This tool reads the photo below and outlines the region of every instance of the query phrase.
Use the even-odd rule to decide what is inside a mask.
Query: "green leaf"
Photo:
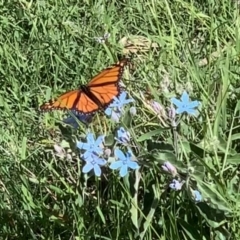
[[[240,133],[235,133],[237,134],[232,134],[230,140],[231,138],[231,142],[232,141],[240,139]]]
[[[130,127],[132,120],[133,116],[131,115],[129,111],[126,111],[122,119],[123,119],[122,122],[123,120],[123,125],[127,127]]]
[[[199,231],[198,233],[197,228],[193,227],[193,226],[190,221],[189,223],[184,220],[180,219],[178,219],[179,224],[180,224],[188,237],[188,239],[190,239],[194,240],[199,239]]]
[[[226,139],[224,139],[220,136],[217,138],[219,139],[218,150],[220,150],[221,153],[229,155],[233,155],[236,154],[235,150],[231,149],[228,148],[228,143],[224,140]],[[225,150],[228,149],[228,152]]]
[[[149,192],[145,197],[148,203],[147,205],[145,201],[145,205],[146,209],[143,209],[143,212],[145,212],[146,217],[145,219],[144,217],[145,221],[143,224],[143,230],[140,234],[141,239],[145,239],[144,237],[148,229],[151,228],[151,224],[155,215],[156,209],[157,209],[160,197],[160,192],[157,186],[155,185],[153,183],[149,189]],[[140,222],[143,220],[141,219],[139,222]]]
[[[112,134],[110,134],[106,136],[104,140],[105,147],[106,146],[112,146],[114,143],[114,135]]]
[[[198,186],[199,189],[204,198],[209,199],[210,202],[215,205],[216,208],[224,211],[230,213],[231,211],[230,207],[229,209],[229,204],[225,197],[221,195],[219,191],[217,191],[217,185],[212,185],[202,182],[202,184]]]
[[[169,144],[165,142],[159,142],[148,140],[147,141],[147,149],[150,153],[153,150],[162,150],[172,152],[174,152],[174,149],[172,144]]]
[[[65,193],[63,190],[53,185],[50,185],[49,188],[50,189],[57,193],[61,195],[64,195]]]
[[[144,134],[140,136],[137,140],[137,142],[140,142],[151,139],[151,137],[161,134],[163,131],[166,131],[166,128],[159,128],[157,129],[152,131]]]
[[[223,224],[227,221],[226,217],[224,213],[224,211],[220,211],[217,209],[213,208],[209,205],[207,203],[201,202],[202,203],[198,203],[196,206],[198,209],[200,213],[203,217],[208,223],[212,228],[217,228]]]
[[[177,161],[177,159],[175,155],[175,154],[165,151],[167,152],[161,151],[163,152],[158,151],[160,152],[153,153],[153,157],[158,161],[162,163],[166,161],[168,161],[172,163]]]
[[[33,198],[31,194],[26,187],[22,184],[21,189],[24,196],[24,201],[25,199],[26,206],[29,206],[26,208],[30,209],[28,208],[30,207],[34,209],[36,208],[36,206],[33,200]]]
[[[131,210],[130,208],[131,218],[133,225],[137,228],[135,229],[139,229],[138,214],[138,208],[139,210],[138,201],[138,195],[139,183],[141,178],[141,174],[138,169],[136,172],[135,170],[135,180],[131,179],[135,182],[132,182],[131,185],[134,183],[134,185],[132,189]]]
[[[190,147],[191,151],[199,157],[201,158],[205,158],[204,157],[206,153],[203,149],[203,148],[200,147],[195,144],[191,143],[190,142]]]
[[[26,152],[27,146],[26,148],[27,144],[27,138],[25,137],[23,137],[21,151],[21,160],[25,160],[26,158]]]
[[[96,207],[96,208],[99,215],[104,225],[105,223],[106,225],[106,221],[104,215],[99,206]]]
[[[232,164],[239,164],[240,162],[240,154],[236,154],[236,155],[228,157],[227,159],[227,163]]]

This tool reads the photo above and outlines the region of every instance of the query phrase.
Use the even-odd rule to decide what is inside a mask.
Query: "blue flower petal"
[[[118,98],[114,97],[114,100],[105,111],[105,114],[109,116],[111,116],[112,120],[116,121],[114,122],[119,122],[119,120],[121,116],[123,109],[123,105],[127,104],[134,101],[133,99],[126,99],[127,94],[126,92],[122,92]]]
[[[120,108],[124,105],[134,101],[133,99],[126,99],[127,94],[126,92],[122,92],[118,98],[114,98],[113,104],[112,102],[109,106],[111,108],[116,107]]]
[[[176,114],[180,114],[185,112],[185,108],[177,108],[176,110]]]
[[[128,167],[134,170],[139,168],[139,164],[138,166],[137,162],[132,161],[128,161],[127,164]]]
[[[106,115],[111,116],[112,110],[109,106],[105,111],[105,113]]]
[[[92,162],[93,160],[93,152],[91,151],[85,151],[84,154],[81,155],[81,157],[84,161],[88,162]]]
[[[124,132],[126,130],[122,127],[120,127],[118,131],[117,129],[118,137],[119,138],[120,138]]]
[[[193,101],[188,103],[188,108],[195,108],[199,106],[199,101]]]
[[[84,143],[80,141],[77,141],[77,145],[76,143],[77,147],[77,148],[82,149],[82,147]]]
[[[133,154],[130,148],[129,148],[126,154],[127,158],[131,159],[130,158],[134,155]]]
[[[122,92],[122,93],[119,97],[119,99],[122,104],[122,105],[127,104],[131,102],[134,102],[134,100],[130,98],[131,99],[126,99],[127,93],[126,92]]]
[[[83,147],[80,149],[88,150],[86,151],[91,150],[91,145],[88,143],[83,143],[82,146]]]
[[[178,107],[182,105],[182,102],[179,100],[175,98],[171,98],[171,102]]]
[[[114,97],[114,98],[113,102],[109,105],[109,109],[110,108],[118,107],[120,104],[120,102],[118,98]]]
[[[123,144],[125,144],[130,141],[130,133],[127,131],[122,127],[117,131],[117,138],[115,138],[116,140]]]
[[[116,148],[114,152],[115,156],[122,161],[126,160],[126,156],[124,154],[120,149]]]
[[[101,167],[100,169],[99,165],[95,164],[94,167],[94,171],[95,175],[99,177],[101,174]]]
[[[89,162],[87,162],[83,168],[82,171],[83,173],[87,173],[92,170],[94,166]]]
[[[184,91],[181,97],[182,102],[184,103],[188,103],[189,101],[189,96],[186,91]]]
[[[78,141],[77,143],[77,147],[80,149],[85,149],[83,150],[91,151],[93,147],[93,144],[86,143]]]
[[[123,162],[121,161],[117,161],[112,163],[111,163],[109,167],[110,169],[115,170],[121,168],[123,166]]]
[[[115,101],[108,106],[108,107],[105,111],[106,114],[110,116],[113,108],[119,105],[117,103],[116,105],[116,100],[113,100]],[[106,112],[107,109],[107,114]],[[110,112],[109,110],[110,108]]]
[[[92,133],[88,133],[87,138],[86,136],[88,144],[91,144],[95,142],[94,135]]]
[[[119,120],[121,116],[121,111],[119,111],[119,108],[113,109],[109,107],[110,108],[108,108],[105,110],[105,114],[110,117],[111,117],[112,120],[116,122],[119,122]]]
[[[124,103],[125,105],[129,103],[134,102],[134,100],[132,99],[128,99],[124,101]]]
[[[87,136],[87,141],[89,142],[85,143],[81,142],[77,142],[77,144],[78,148],[86,150],[86,153],[84,153],[84,158],[87,158],[89,154],[88,152],[91,152],[97,154],[101,154],[103,153],[103,149],[100,147],[98,146],[103,143],[104,136],[100,136],[95,142],[94,137],[92,133],[89,133]]]
[[[118,123],[121,116],[121,113],[114,111],[112,111],[111,118],[112,120]]]
[[[127,95],[128,94],[124,91],[120,94],[119,99],[120,101],[124,101]]]
[[[196,190],[194,190],[193,193],[195,201],[198,202],[202,201],[202,196],[200,192]]]
[[[120,176],[123,177],[126,175],[127,175],[128,171],[128,166],[125,164],[124,166],[123,164],[120,170]]]
[[[97,157],[93,160],[95,161],[97,165],[103,166],[108,162],[104,159],[100,158],[96,156]]]
[[[98,137],[94,144],[97,146],[98,146],[103,143],[104,139],[104,136],[102,135]]]
[[[200,102],[196,101],[190,101],[189,95],[188,95],[186,91],[184,91],[181,97],[181,101],[175,98],[172,98],[171,101],[177,108],[176,113],[179,114],[186,113],[190,114],[195,115],[196,111],[196,109],[195,108],[199,106]]]
[[[168,184],[170,185],[168,186],[174,190],[181,190],[182,186],[183,186],[183,182],[179,182],[178,180],[174,179],[173,178],[172,183]]]

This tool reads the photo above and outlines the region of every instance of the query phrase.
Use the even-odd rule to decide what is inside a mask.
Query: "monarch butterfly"
[[[97,75],[86,85],[81,85],[79,89],[75,90],[69,91],[61,95],[54,101],[47,102],[40,106],[41,111],[62,110],[72,110],[80,114],[87,115],[92,114],[102,109],[105,109],[113,102],[114,98],[119,96],[121,92],[121,87],[120,89],[119,83],[122,77],[124,68],[127,63],[128,63],[128,59],[123,59],[117,63],[103,70]]]

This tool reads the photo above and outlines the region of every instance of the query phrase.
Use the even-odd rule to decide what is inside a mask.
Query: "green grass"
[[[236,239],[240,238],[239,172],[238,165],[240,161],[239,125],[240,101],[240,33],[239,2],[234,0],[212,1],[142,1],[138,0],[126,1],[79,1],[53,0],[49,1],[1,0],[0,5],[0,101],[0,198],[0,239]],[[150,50],[143,56],[138,55],[131,61],[134,67],[129,73],[125,83],[127,92],[136,100],[137,115],[129,122],[123,121],[131,133],[132,143],[137,149],[136,156],[141,165],[140,171],[130,172],[129,177],[121,179],[117,173],[104,168],[103,177],[97,178],[90,174],[85,175],[81,172],[83,163],[79,158],[79,152],[76,148],[76,141],[85,136],[87,129],[82,124],[78,131],[62,124],[62,113],[41,114],[38,110],[40,105],[47,100],[87,82],[94,75],[117,60],[121,54],[120,39],[128,35],[144,36],[159,46],[156,50]],[[140,95],[148,87],[151,91],[152,98],[161,103],[167,115],[171,97],[181,95],[184,89],[188,91],[192,99],[202,101],[198,118],[183,117],[177,129],[177,143],[167,119],[162,116],[161,120],[146,105],[147,100]],[[173,178],[161,172],[161,164],[165,161],[170,161],[175,165],[187,181],[183,191],[173,191],[167,187]],[[116,124],[102,115],[97,115],[93,123],[88,127],[97,135],[102,134],[111,135],[120,124]],[[62,143],[72,156],[71,160],[57,157],[53,145]],[[190,188],[200,190],[204,200],[199,203],[194,202],[189,194]],[[100,44],[95,41],[94,37],[102,36],[106,32],[110,32],[109,45]],[[177,144],[177,151],[173,151]]]

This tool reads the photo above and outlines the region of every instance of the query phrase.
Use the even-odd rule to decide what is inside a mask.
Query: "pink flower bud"
[[[165,162],[162,166],[162,168],[164,171],[170,173],[174,178],[177,174],[177,170],[171,163],[167,161],[168,162]]]

